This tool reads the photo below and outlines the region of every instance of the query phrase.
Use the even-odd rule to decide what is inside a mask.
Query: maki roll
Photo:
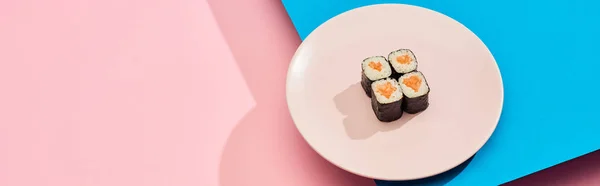
[[[370,87],[372,91],[373,95],[371,98],[371,102],[372,108],[378,120],[385,122],[390,122],[401,118],[403,114],[402,109],[402,103],[403,95],[399,83],[394,79],[390,78],[386,78],[373,82]]]
[[[400,77],[398,81],[405,97],[403,101],[403,110],[410,114],[414,114],[425,110],[429,105],[428,96],[430,89],[426,80],[423,74],[418,71],[407,73]]]
[[[393,68],[393,73],[392,77],[397,78],[401,76],[406,73],[412,72],[417,70],[417,66],[418,66],[417,60],[413,52],[409,49],[398,49],[400,50],[392,51],[388,56],[388,58],[390,63]]]
[[[387,78],[391,76],[392,70],[387,60],[384,56],[374,56],[366,58],[362,62],[362,77],[361,84],[368,97],[372,96],[371,88],[371,84],[375,81]]]

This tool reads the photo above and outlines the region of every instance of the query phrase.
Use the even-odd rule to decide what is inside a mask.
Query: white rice
[[[407,73],[400,77],[398,81],[401,87],[402,91],[404,95],[409,98],[413,98],[421,96],[426,94],[429,92],[429,88],[426,80],[422,73],[418,71],[414,71],[416,72]],[[416,91],[411,88],[407,86],[403,83],[404,79],[408,78],[415,75],[418,76],[421,81],[421,83],[419,87]]]
[[[382,104],[386,104],[394,102],[401,100],[403,96],[402,91],[400,86],[396,80],[391,78],[387,78],[380,80],[376,81],[371,84],[372,91],[374,95],[378,102]],[[389,98],[385,97],[386,96],[381,95],[377,89],[377,87],[386,83],[390,82],[396,89]]]
[[[369,57],[363,60],[362,62],[362,66],[363,72],[364,72],[366,77],[372,81],[373,81],[389,77],[392,73],[392,71],[388,61],[382,56],[372,56],[374,57]],[[370,67],[369,64],[371,62],[378,62],[382,64],[382,70],[378,71]]]
[[[405,73],[413,71],[417,69],[417,65],[418,65],[416,58],[413,52],[409,49],[400,49],[389,53],[388,58],[392,66],[396,72],[401,73]],[[402,64],[397,61],[398,56],[402,56],[404,55],[408,55],[411,61],[407,64]]]

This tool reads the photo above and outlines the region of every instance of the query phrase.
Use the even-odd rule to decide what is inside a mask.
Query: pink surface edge
[[[114,186],[127,185],[230,186],[251,185],[372,186],[374,181],[350,174],[326,162],[307,146],[292,124],[285,102],[285,75],[289,61],[300,41],[279,0],[208,0],[144,1],[139,0],[119,1],[114,0],[94,1],[57,0],[51,2],[38,0],[0,1],[0,98],[0,185],[11,186]],[[599,181],[600,170],[588,160],[577,166],[571,166],[562,173],[552,175],[568,177],[571,169],[585,170],[586,176],[559,183],[586,184],[585,180]]]

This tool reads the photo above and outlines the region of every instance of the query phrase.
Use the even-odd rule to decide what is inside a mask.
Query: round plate
[[[500,117],[503,103],[503,89],[501,76],[497,65],[491,53],[480,39],[462,24],[440,13],[416,6],[396,4],[380,4],[354,9],[339,15],[322,24],[310,34],[296,51],[288,71],[286,88],[289,110],[298,130],[311,147],[323,157],[338,167],[361,176],[384,180],[411,180],[435,175],[451,169],[471,157],[482,147],[492,134]],[[405,113],[401,119],[388,123],[378,122],[370,105],[370,100],[361,87],[361,61],[366,57],[378,55],[387,56],[390,51],[406,47],[413,51],[418,61],[418,70],[423,73],[430,87],[429,108],[421,113],[412,115]]]

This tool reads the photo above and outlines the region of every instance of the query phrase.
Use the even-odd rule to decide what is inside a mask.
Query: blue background
[[[498,185],[593,151],[600,148],[600,123],[598,118],[600,101],[598,97],[600,90],[597,76],[600,65],[598,42],[600,44],[600,2],[591,0],[545,0],[464,0],[458,1],[440,0],[282,0],[302,40],[319,25],[329,19],[343,12],[362,6],[383,3],[399,3],[415,5],[431,9],[447,15],[462,23],[479,36],[492,52],[500,68],[503,78],[505,94],[504,109],[498,126],[492,137],[470,162],[448,172],[428,179],[404,182],[375,181],[381,186],[439,184],[458,185]]]

